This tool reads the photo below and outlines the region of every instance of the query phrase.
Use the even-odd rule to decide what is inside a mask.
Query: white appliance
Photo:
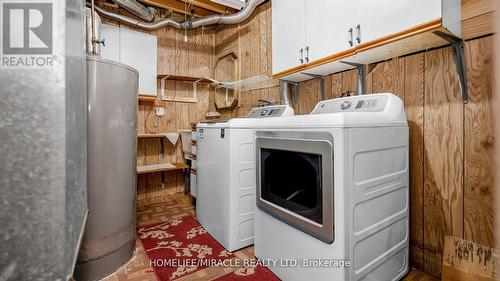
[[[293,115],[293,109],[285,105],[254,108],[245,118],[237,118],[226,121],[218,121],[199,123],[197,127],[197,188],[196,215],[199,222],[211,235],[229,251],[233,251],[253,244],[254,232],[255,186],[255,173],[254,126],[260,120],[269,119],[273,117]]]
[[[408,272],[409,231],[408,180],[408,128],[403,103],[397,96],[390,94],[376,94],[321,101],[310,114],[306,115],[263,120],[257,124],[255,132],[257,186],[255,220],[255,256],[262,260],[279,259],[276,265],[270,264],[270,268],[281,280],[398,280]],[[338,261],[349,261],[349,264]]]

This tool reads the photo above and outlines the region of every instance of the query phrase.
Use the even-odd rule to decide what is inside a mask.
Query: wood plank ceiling
[[[194,17],[199,17],[216,14],[231,14],[237,11],[230,7],[225,6],[214,2],[210,0],[139,0],[139,1],[149,5],[169,10],[178,13],[185,15],[190,15]]]

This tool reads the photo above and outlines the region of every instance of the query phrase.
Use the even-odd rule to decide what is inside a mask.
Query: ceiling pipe
[[[103,9],[95,6],[95,10],[102,16],[119,21],[120,22],[136,27],[147,30],[155,30],[165,26],[170,26],[181,29],[181,24],[175,20],[169,19],[165,19],[153,22],[152,23],[136,20],[129,17],[117,14]]]
[[[211,25],[216,24],[234,24],[242,22],[250,17],[250,16],[258,5],[266,1],[264,0],[248,0],[247,5],[237,13],[229,15],[217,15],[202,17],[191,21],[187,21],[182,23],[182,28],[197,28],[203,26]]]
[[[220,24],[234,24],[239,23],[249,18],[257,6],[266,1],[267,0],[248,0],[247,5],[237,13],[229,15],[215,15],[203,17],[180,23],[171,19],[165,19],[152,22],[145,22],[136,20],[129,17],[110,12],[96,6],[95,9],[101,15],[121,22],[132,26],[147,30],[155,30],[166,26],[170,26],[181,29],[192,29],[207,25]]]
[[[113,0],[113,2],[144,20],[150,22],[154,20],[156,14],[156,10],[155,9],[151,7],[147,7],[141,4],[135,0]]]

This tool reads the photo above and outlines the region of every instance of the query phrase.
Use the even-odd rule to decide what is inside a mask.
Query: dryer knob
[[[345,110],[351,107],[352,103],[349,101],[343,101],[345,102],[341,103],[341,109],[344,110]]]

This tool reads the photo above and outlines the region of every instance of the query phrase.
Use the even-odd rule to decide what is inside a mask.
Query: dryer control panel
[[[250,111],[246,117],[247,118],[268,118],[273,117],[290,116],[294,115],[293,113],[293,109],[290,107],[286,105],[277,105],[273,106],[268,106],[255,108]]]
[[[351,112],[379,112],[384,110],[386,106],[388,99],[387,95],[364,95],[360,96],[356,96],[344,98],[335,99],[327,100],[319,102],[311,113],[312,114],[324,114],[328,113]]]

